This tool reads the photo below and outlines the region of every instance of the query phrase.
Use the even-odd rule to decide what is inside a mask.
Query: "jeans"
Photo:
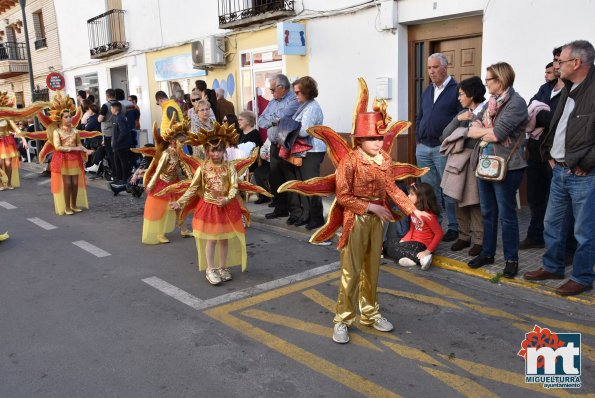
[[[591,286],[595,278],[594,266],[595,262],[595,206],[595,168],[586,176],[576,176],[568,169],[557,164],[554,166],[549,199],[545,217],[544,240],[545,238],[546,251],[543,257],[543,266],[544,270],[560,275],[564,274],[567,234],[565,229],[570,203],[574,219],[574,235],[577,242],[577,248],[573,258],[572,280],[580,284]]]
[[[442,194],[442,190],[440,186],[446,164],[447,157],[439,154],[440,146],[432,147],[417,143],[416,148],[416,152],[417,166],[422,167],[429,167],[429,172],[421,177],[421,181],[429,184],[433,187],[437,200],[440,205],[444,202],[448,224],[447,229],[457,231],[459,227],[456,216],[456,201],[448,196]],[[438,214],[439,222],[442,223],[442,215]]]
[[[491,257],[495,255],[497,245],[498,223],[499,218],[502,225],[502,238],[504,257],[505,261],[518,261],[519,239],[519,229],[516,205],[516,194],[522,180],[524,169],[518,170],[509,170],[505,179],[501,182],[495,182],[478,179],[481,212],[483,223],[483,248],[481,254],[482,256]]]

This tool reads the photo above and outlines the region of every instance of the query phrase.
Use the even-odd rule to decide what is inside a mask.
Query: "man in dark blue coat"
[[[447,73],[448,59],[441,53],[434,53],[428,59],[428,70],[431,83],[422,93],[420,106],[416,120],[416,153],[417,165],[421,167],[429,167],[429,172],[422,177],[422,181],[431,184],[440,204],[442,201],[442,191],[440,185],[446,164],[446,157],[439,154],[440,144],[439,138],[447,125],[462,109],[458,99],[457,82]],[[458,237],[458,224],[455,211],[456,201],[444,195],[444,200],[448,222],[447,231],[442,241],[455,241]]]

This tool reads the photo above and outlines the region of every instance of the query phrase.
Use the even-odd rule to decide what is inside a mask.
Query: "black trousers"
[[[536,242],[543,242],[544,219],[548,201],[552,175],[552,171],[548,162],[541,162],[529,159],[526,170],[527,178],[527,198],[531,214],[531,218],[527,233],[527,237]]]
[[[115,169],[114,160],[114,154],[111,143],[113,137],[109,136],[104,136],[104,147],[105,147],[109,165],[112,171]]]
[[[300,201],[300,197],[297,193],[291,192],[286,192],[286,199],[287,209],[291,218],[298,219],[302,217],[302,207]],[[298,179],[297,175],[297,171],[298,167],[295,166],[284,159],[280,159],[279,167],[281,171],[283,178],[283,183],[289,181]]]
[[[277,193],[277,189],[285,182],[283,172],[281,169],[282,163],[288,163],[279,157],[279,149],[276,144],[272,143],[270,149],[270,162],[269,181],[271,192],[273,195],[273,204],[276,212],[288,212],[287,193]]]
[[[408,258],[414,261],[419,265],[421,261],[417,258],[417,254],[427,249],[426,245],[420,242],[414,241],[398,242],[400,241],[391,239],[385,242],[385,249],[388,256],[396,261],[402,258]]]
[[[253,170],[254,179],[256,184],[261,187],[267,190],[271,189],[269,185],[270,164],[268,161],[262,160],[261,164]],[[259,194],[258,197],[263,199],[263,195]]]
[[[130,152],[128,148],[125,149],[115,150],[114,153],[114,182],[125,183],[131,175],[131,169],[129,152]]]
[[[300,195],[299,197],[302,209],[301,219],[308,220],[310,224],[324,224],[323,205],[322,198],[319,196],[306,196]],[[297,179],[303,181],[316,177],[320,177],[320,166],[324,159],[325,152],[308,152],[303,160],[301,167],[295,167]]]

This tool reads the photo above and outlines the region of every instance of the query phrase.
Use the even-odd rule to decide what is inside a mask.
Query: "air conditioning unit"
[[[192,43],[192,57],[193,67],[199,69],[218,67],[223,67],[226,65],[225,54],[225,39],[221,37],[210,36]]]

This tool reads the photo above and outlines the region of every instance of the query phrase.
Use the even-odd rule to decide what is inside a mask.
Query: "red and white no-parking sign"
[[[46,79],[46,83],[48,88],[54,91],[63,89],[65,86],[65,79],[63,75],[57,72],[52,72],[47,75]]]

